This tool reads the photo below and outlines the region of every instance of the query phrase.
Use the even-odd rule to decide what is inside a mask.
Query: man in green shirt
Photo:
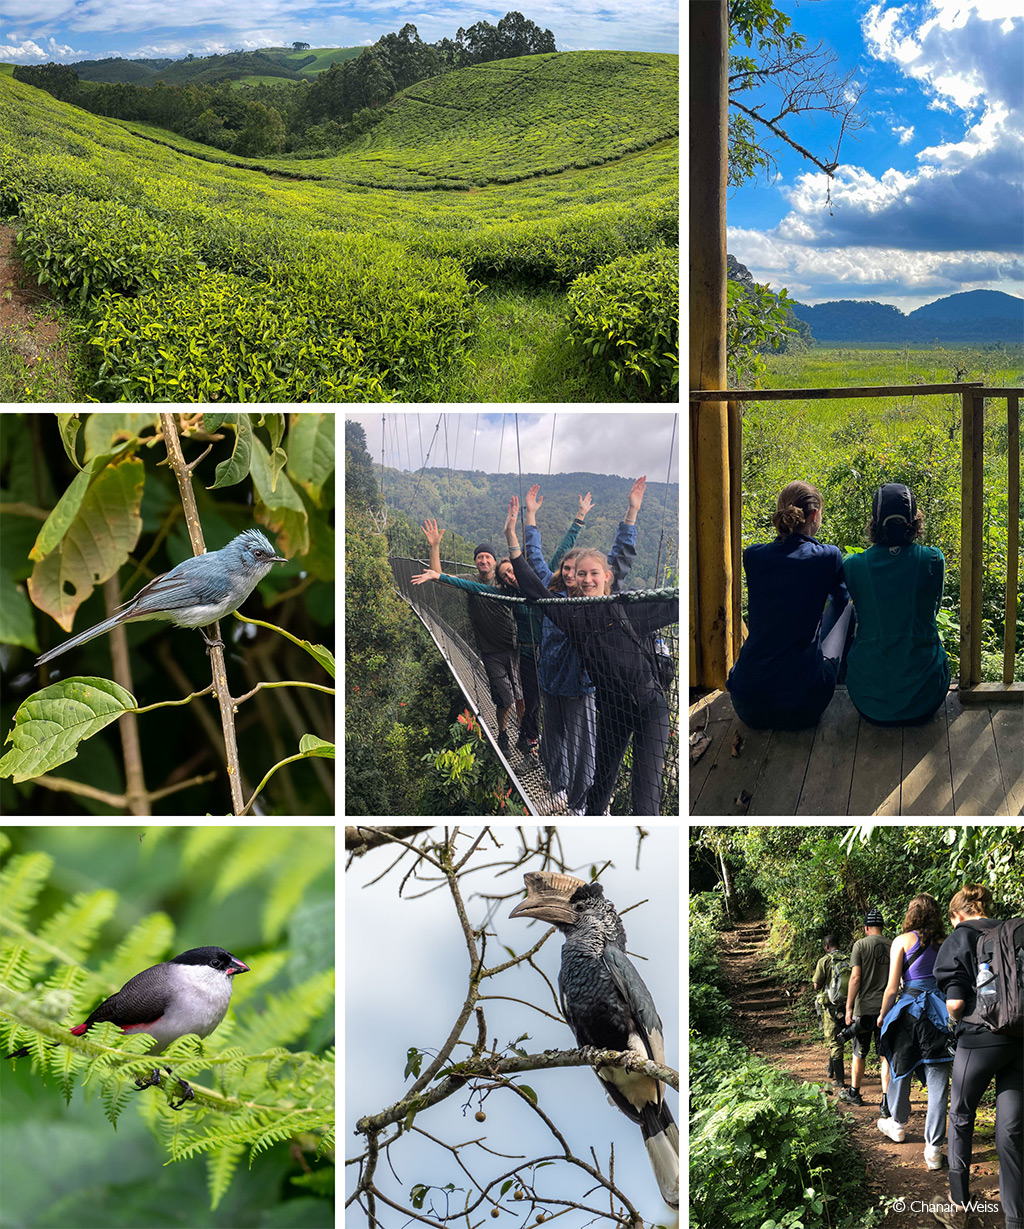
[[[852,1062],[851,1085],[846,1099],[853,1105],[863,1106],[860,1088],[867,1056],[873,1036],[877,1048],[879,1037],[877,1018],[884,997],[889,971],[889,944],[882,936],[883,918],[879,909],[872,905],[864,919],[864,936],[854,944],[850,958],[851,972],[846,1003],[845,1022],[848,1027],[857,1021],[857,1028],[852,1040]],[[887,1094],[889,1067],[883,1059],[881,1076],[883,1097]]]
[[[845,993],[835,998],[831,997],[834,981],[839,980],[839,990],[842,990],[842,982],[849,979],[849,958],[841,953],[835,936],[831,934],[825,936],[823,943],[824,954],[817,963],[812,979],[821,1013],[825,1042],[829,1049],[828,1077],[833,1079],[835,1093],[841,1098],[846,1099],[847,1091],[845,1080],[844,1041],[838,1034],[842,1026],[842,1014],[845,1008]],[[837,962],[840,966],[840,979],[834,979]]]

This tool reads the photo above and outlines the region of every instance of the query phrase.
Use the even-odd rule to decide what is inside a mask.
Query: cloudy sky
[[[1022,159],[1024,155],[1024,21],[1019,0],[936,0],[932,3],[848,0],[775,0],[811,45],[822,40],[837,51],[841,70],[853,69],[864,91],[860,106],[867,127],[843,141],[841,165],[832,188],[833,217],[825,205],[826,177],[794,153],[779,152],[781,174],[774,186],[743,187],[730,196],[728,250],[761,281],[789,288],[792,297],[809,304],[838,299],[877,300],[908,311],[947,295],[979,288],[1024,294]],[[791,134],[827,163],[835,131],[827,120],[816,128],[795,122]]]
[[[381,460],[382,428],[387,440],[384,463],[396,469],[416,470],[426,463],[430,468],[475,469],[490,473],[518,472],[516,423],[522,472],[549,473],[589,472],[635,478],[645,474],[651,481],[679,483],[680,440],[675,413],[637,413],[619,408],[606,412],[594,409],[548,413],[482,413],[475,411],[405,413],[345,412],[345,418],[359,422],[365,430],[368,450],[377,465]]]
[[[466,993],[467,952],[451,898],[446,889],[424,896],[425,885],[410,881],[398,899],[398,884],[410,864],[408,859],[378,883],[372,883],[395,859],[395,853],[380,848],[355,861],[345,875],[346,931],[345,1107],[347,1156],[355,1156],[354,1121],[397,1102],[412,1081],[402,1075],[410,1046],[435,1054],[457,1018]],[[615,863],[600,876],[606,894],[620,911],[644,901],[624,916],[629,952],[651,992],[664,1024],[666,1063],[678,1070],[680,1059],[679,907],[680,853],[677,825],[649,821],[638,859],[635,828],[613,824],[599,828],[562,822],[559,826],[566,859],[579,878],[588,879],[591,864]],[[616,1179],[648,1222],[672,1223],[657,1191],[638,1127],[609,1104],[597,1079],[585,1068],[530,1072],[521,1079],[537,1092],[540,1106],[559,1125],[576,1155],[588,1159],[591,1146],[605,1167],[613,1145]],[[501,1156],[467,1148],[466,1159],[478,1177],[489,1179],[513,1167],[509,1155],[532,1158],[561,1151],[531,1112],[500,1092],[486,1100],[484,1125],[473,1120],[478,1106],[457,1095],[417,1119],[417,1127],[449,1143],[478,1139]],[[522,895],[522,870],[501,874],[500,862],[521,846],[514,829],[496,829],[502,848],[485,843],[469,864],[481,867],[464,882],[469,922],[488,931],[485,965],[495,965],[529,949],[549,927],[507,916]],[[530,1039],[520,1043],[529,1053],[575,1047],[539,972],[522,965],[484,982],[487,1036],[501,1048],[527,1033]],[[422,1210],[445,1208],[444,1183],[454,1182],[453,1204],[460,1207],[468,1181],[446,1152],[415,1133],[400,1140],[389,1156],[397,1181],[383,1161],[377,1171],[380,1184],[395,1199],[421,1181],[435,1186]],[[537,1172],[538,1190],[579,1199],[592,1182],[561,1165]],[[533,959],[552,984],[557,980],[562,940],[556,933]],[[572,1210],[556,1222],[565,1229],[583,1229],[594,1218]],[[479,894],[507,894],[517,897],[490,906]],[[480,829],[473,828],[458,846],[463,854]],[[679,1121],[679,1097],[669,1089],[669,1105]],[[356,1166],[349,1167],[345,1184],[351,1189]],[[475,1039],[476,1026],[471,1023],[465,1034]],[[523,828],[532,842],[537,829]],[[388,1224],[403,1223],[393,1213]]]
[[[177,0],[167,5],[115,0],[4,0],[0,17],[0,59],[30,65],[53,60],[62,62],[118,56],[150,58],[213,54],[307,41],[312,47],[368,45],[410,21],[424,40],[432,42],[485,19],[494,24],[513,7],[544,29],[552,29],[559,50],[612,49],[678,51],[678,12],[675,0],[607,0],[599,5],[583,0],[534,0],[531,6],[504,5],[490,8],[455,0],[427,13],[421,7],[328,0],[313,4],[299,0]]]

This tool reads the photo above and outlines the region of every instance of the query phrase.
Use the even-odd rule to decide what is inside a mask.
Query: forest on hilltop
[[[16,65],[14,79],[44,90],[60,100],[110,118],[147,121],[198,142],[246,156],[305,150],[319,152],[336,148],[373,125],[382,107],[409,85],[471,65],[557,51],[554,36],[517,12],[509,12],[494,26],[483,20],[433,44],[424,42],[411,22],[332,64],[309,81],[301,69],[319,58],[272,49],[172,60],[145,61],[143,65],[115,59],[88,63],[81,76],[71,64]],[[239,84],[252,77],[265,79],[254,84]]]

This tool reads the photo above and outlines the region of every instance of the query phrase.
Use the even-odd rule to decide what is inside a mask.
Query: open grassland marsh
[[[925,541],[942,549],[948,566],[940,628],[947,651],[956,664],[959,636],[961,467],[962,406],[959,393],[905,397],[743,402],[743,545],[774,537],[770,519],[783,486],[799,478],[819,488],[824,502],[821,538],[848,552],[864,548],[873,492],[885,482],[906,482],[925,516]],[[1024,387],[1024,347],[978,348],[949,346],[915,350],[879,350],[852,348],[815,348],[768,359],[763,388],[831,388],[983,381],[990,387]],[[1008,456],[1006,399],[991,398],[985,404],[983,568],[984,677],[992,682],[1000,677],[1008,551]],[[1018,620],[1015,677],[1024,678],[1024,625]],[[1018,599],[1024,609],[1024,588]]]
[[[33,280],[68,309],[78,328],[80,399],[197,401],[674,400],[678,373],[678,56],[617,52],[580,52],[526,57],[468,68],[412,86],[386,107],[379,123],[330,158],[239,159],[150,126],[92,116],[8,77],[0,77],[0,213],[15,229],[17,254]]]

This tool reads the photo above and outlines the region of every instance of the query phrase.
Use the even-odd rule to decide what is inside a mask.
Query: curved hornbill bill
[[[534,918],[553,924],[565,935],[558,984],[562,1012],[579,1046],[634,1052],[663,1066],[665,1062],[662,1024],[649,990],[625,952],[626,934],[620,917],[599,883],[588,883],[565,874],[544,871],[524,874],[528,897],[511,911],[510,916]],[[662,1198],[673,1208],[678,1208],[679,1160],[678,1128],[664,1098],[664,1084],[642,1073],[606,1065],[595,1070],[612,1103],[640,1127]]]

